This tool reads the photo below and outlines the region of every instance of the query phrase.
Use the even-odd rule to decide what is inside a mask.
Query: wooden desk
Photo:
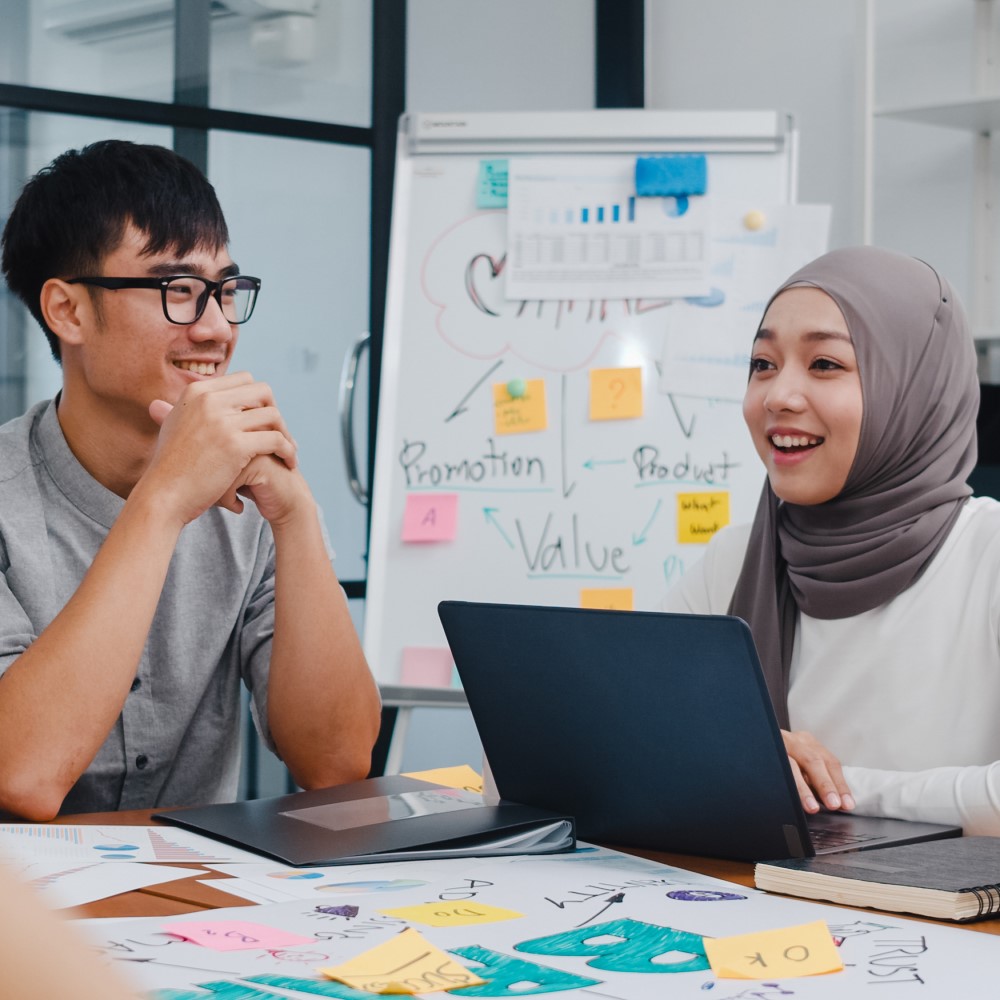
[[[166,916],[230,906],[251,906],[255,904],[200,883],[196,876],[157,886],[153,886],[90,903],[73,911],[75,916],[84,917]],[[627,853],[725,880],[753,888],[753,865],[749,863],[699,857],[637,848],[617,848]],[[60,824],[150,825],[153,810],[128,811],[69,816],[53,821]],[[932,920],[926,921],[1000,936],[1000,918],[967,924]],[[206,877],[222,880],[226,877],[206,867]],[[908,919],[920,920],[924,918],[906,915]],[[182,867],[200,867],[186,863]]]

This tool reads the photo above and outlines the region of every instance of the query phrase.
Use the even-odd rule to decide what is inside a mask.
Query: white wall
[[[833,204],[831,247],[863,242],[865,0],[647,0],[647,105],[660,108],[776,108],[793,112],[800,135],[799,201]],[[874,243],[927,259],[947,275],[966,304],[971,307],[973,137],[966,132],[876,117],[874,132]],[[969,0],[875,0],[872,7],[875,30],[875,108],[937,102],[973,93],[975,3]]]
[[[407,109],[424,111],[557,110],[584,110],[594,107],[594,0],[408,0],[406,99]]]
[[[834,207],[831,243],[835,246],[861,242],[863,66],[861,38],[863,3],[856,0],[647,0],[646,23],[647,104],[651,107],[675,109],[782,109],[793,113],[800,136],[799,201],[832,203]]]

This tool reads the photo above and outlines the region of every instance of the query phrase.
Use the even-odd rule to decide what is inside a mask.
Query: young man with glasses
[[[9,286],[38,320],[62,369],[61,393],[0,429],[0,809],[37,820],[68,812],[159,807],[233,799],[239,767],[240,681],[247,685],[257,726],[302,787],[322,787],[365,776],[379,722],[378,696],[329,558],[316,504],[296,462],[296,446],[267,385],[230,367],[242,324],[250,319],[261,281],[241,274],[229,255],[227,226],[211,185],[196,168],[167,149],[110,140],[63,154],[26,184],[3,233],[3,269]]]

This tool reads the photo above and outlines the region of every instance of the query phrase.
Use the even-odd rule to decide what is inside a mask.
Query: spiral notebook
[[[1000,912],[1000,837],[964,837],[879,849],[857,854],[764,863],[755,866],[755,883],[758,888],[795,896],[963,922],[995,916]]]

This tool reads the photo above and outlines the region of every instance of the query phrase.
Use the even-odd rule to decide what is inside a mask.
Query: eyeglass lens
[[[198,278],[186,276],[173,279],[165,285],[164,301],[168,318],[174,323],[187,324],[195,322],[202,314],[213,290],[212,285]],[[229,322],[237,324],[244,322],[252,311],[256,295],[255,282],[241,277],[235,277],[222,283],[217,297],[225,317]]]

